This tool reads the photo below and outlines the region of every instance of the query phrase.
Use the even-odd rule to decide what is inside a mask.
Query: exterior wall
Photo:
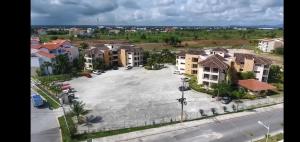
[[[243,70],[243,72],[249,71],[253,71],[254,67],[254,59],[245,59]]]
[[[176,65],[177,69],[181,74],[185,73],[185,56],[177,56],[176,59]]]
[[[269,41],[260,41],[258,44],[258,48],[264,52],[270,52],[276,48],[283,47],[283,42],[281,41],[275,40],[271,40]]]
[[[111,62],[110,57],[111,59],[111,54],[109,50],[103,50],[104,63],[107,65],[110,65]]]
[[[124,67],[127,66],[127,62],[128,64],[127,59],[128,61],[126,50],[125,49],[121,49],[120,51],[119,60],[119,65]]]
[[[39,57],[31,57],[31,67],[38,67],[39,69],[40,66]]]
[[[257,65],[259,64],[255,65],[254,70],[256,79],[260,81],[262,81],[262,77],[264,68],[263,66],[265,65]]]
[[[197,78],[198,84],[199,84],[203,85],[208,88],[210,88],[213,84],[217,83],[216,84],[221,82],[225,80],[226,78],[226,74],[222,72],[219,68],[217,72],[213,72],[213,68],[209,68],[209,71],[204,70],[205,67],[201,66],[199,66],[198,71]],[[217,76],[217,79],[215,80],[211,77],[216,76]],[[208,86],[204,85],[204,83],[204,82],[208,82]],[[206,75],[208,77],[203,77]]]
[[[129,66],[133,66],[134,64],[134,58],[133,53],[127,54],[128,56],[127,57],[127,61],[129,62],[127,62]]]
[[[198,66],[199,55],[196,55],[186,54],[185,61],[185,73],[190,75],[194,75],[193,74],[193,71],[198,71]],[[197,58],[198,60],[195,62],[192,61],[193,58]],[[193,64],[197,66],[197,67],[194,67],[193,69]],[[198,74],[196,73],[194,73],[194,74]]]
[[[85,56],[84,58],[85,60],[85,64],[84,69],[87,70],[93,70],[92,59],[93,58]]]

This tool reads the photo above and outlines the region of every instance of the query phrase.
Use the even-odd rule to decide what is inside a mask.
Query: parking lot
[[[93,78],[80,77],[67,82],[77,91],[76,94],[86,105],[86,109],[92,110],[88,115],[92,115],[101,117],[102,121],[94,124],[88,129],[113,129],[131,126],[136,126],[148,124],[159,123],[162,121],[178,120],[180,119],[181,105],[176,99],[181,98],[181,93],[178,88],[181,84],[181,75],[173,74],[175,67],[170,65],[161,70],[146,70],[140,67],[136,67],[130,70],[126,70],[123,68],[119,68],[119,70],[111,70],[99,75],[93,75]],[[215,101],[208,95],[190,90],[185,92],[185,96],[187,100],[187,105],[184,107],[185,117],[198,117],[200,109],[208,110],[207,113],[212,113],[208,111],[213,107],[220,108],[225,105]],[[78,127],[78,131],[88,130],[86,126],[82,125]]]

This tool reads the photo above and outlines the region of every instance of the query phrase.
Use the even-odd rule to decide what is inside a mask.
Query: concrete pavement
[[[46,106],[41,108],[37,108],[32,105],[32,102],[31,104],[31,142],[61,142],[61,135],[58,122],[57,117],[61,115],[62,113],[60,109],[52,110],[51,110]],[[32,92],[33,94],[33,89]]]
[[[200,142],[206,142],[210,141],[215,142],[236,142],[249,141],[252,139],[263,137],[266,133],[266,129],[257,123],[258,120],[270,123],[270,133],[282,130],[284,128],[281,124],[283,121],[283,104],[279,104],[274,106],[256,109],[256,110],[226,115],[219,116],[209,119],[194,121],[157,128],[117,135],[108,137],[99,138],[92,141],[99,142],[117,142],[115,141],[139,142],[143,141],[150,142],[154,141],[171,142],[191,142],[195,141]],[[252,132],[253,136],[250,136]]]

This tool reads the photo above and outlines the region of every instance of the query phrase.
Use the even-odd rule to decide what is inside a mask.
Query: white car
[[[94,70],[93,73],[93,74],[100,75],[102,73],[98,70]]]

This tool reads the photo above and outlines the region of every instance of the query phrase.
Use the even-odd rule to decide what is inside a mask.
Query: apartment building
[[[78,48],[71,45],[70,41],[66,40],[62,40],[58,39],[59,40],[54,40],[46,43],[40,44],[31,44],[31,68],[34,70],[35,70],[41,67],[41,65],[45,62],[55,63],[55,58],[57,55],[61,55],[66,54],[68,57],[70,62],[71,62],[75,59],[78,58],[79,54]],[[44,72],[47,74],[52,74],[52,67],[49,67],[49,72]],[[31,74],[35,74],[35,71],[32,71],[33,73]]]
[[[182,51],[180,53],[176,54],[176,64],[177,72],[178,70],[180,74],[184,74],[185,72],[185,58],[186,52]]]
[[[259,40],[258,45],[258,47],[261,51],[266,52],[271,52],[277,48],[283,48],[284,44],[283,39],[281,38],[277,38],[275,39],[263,39]]]
[[[211,88],[212,85],[217,84],[221,82],[226,80],[226,77],[227,71],[229,67],[229,63],[226,59],[221,56],[217,54],[207,57],[205,60],[199,62],[198,65],[198,69],[197,78],[198,84],[204,85],[204,87],[209,88]]]
[[[89,49],[85,51],[84,56],[85,63],[84,70],[93,70],[93,60],[99,59],[103,60],[105,64],[109,65],[110,63],[109,57],[110,58],[109,48],[103,45],[101,46],[98,45],[97,47],[94,46]]]
[[[191,75],[196,75],[198,71],[198,62],[206,58],[207,56],[207,54],[202,50],[190,50],[186,53],[185,58],[185,73]]]
[[[132,45],[128,45],[126,46],[122,46],[120,47],[119,56],[119,65],[124,67],[129,66],[133,66],[131,67],[142,65],[143,63],[143,49],[141,48],[135,47]]]
[[[210,53],[212,55],[218,54],[219,55],[224,58],[226,58],[230,56],[228,53],[228,50],[224,48],[213,48]]]
[[[272,63],[272,60],[271,60],[267,58],[257,56],[252,54],[234,53],[234,68],[235,68],[237,72],[242,72],[253,71],[255,74],[256,80],[258,80],[263,82],[267,82],[269,73],[269,70]]]

